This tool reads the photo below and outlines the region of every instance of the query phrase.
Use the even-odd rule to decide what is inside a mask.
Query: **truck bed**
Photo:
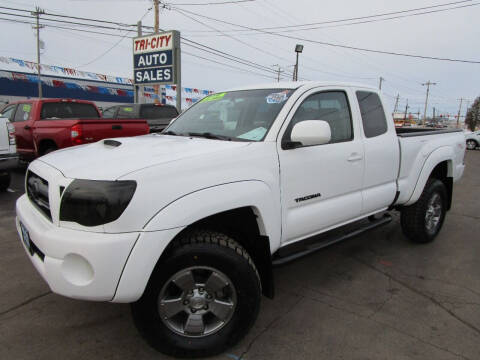
[[[465,145],[465,138],[461,129],[441,129],[437,130],[418,128],[396,129],[400,150],[400,164],[398,180],[398,185],[399,197],[396,203],[399,204],[409,205],[409,201],[412,197],[417,188],[417,184],[424,170],[425,165],[430,157],[438,157],[438,162],[442,161],[443,157],[453,159],[453,162],[447,162],[449,176],[455,180],[461,175]],[[457,168],[452,164],[457,164]]]

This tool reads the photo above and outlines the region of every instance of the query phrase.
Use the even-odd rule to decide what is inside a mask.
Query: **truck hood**
[[[65,177],[76,179],[109,180],[114,180],[133,172],[153,166],[195,157],[201,158],[216,153],[230,153],[233,149],[249,146],[248,142],[236,142],[179,136],[157,135],[153,134],[143,136],[113,139],[112,145],[107,145],[111,142],[103,140],[92,144],[83,145],[56,151],[42,157],[39,160],[61,171]]]

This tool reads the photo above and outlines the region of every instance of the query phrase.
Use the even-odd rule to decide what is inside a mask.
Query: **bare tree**
[[[472,105],[468,110],[466,115],[465,122],[468,127],[471,131],[475,131],[477,125],[480,125],[480,97],[477,97]]]

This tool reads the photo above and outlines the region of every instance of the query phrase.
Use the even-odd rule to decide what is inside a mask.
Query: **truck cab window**
[[[96,108],[93,104],[86,103],[66,102],[47,102],[42,105],[41,116],[42,120],[69,119],[78,118],[82,119],[83,118],[100,118]]]
[[[289,140],[294,125],[300,122],[308,120],[321,120],[325,121],[330,125],[331,133],[331,139],[330,143],[335,143],[349,141],[353,139],[353,131],[352,122],[349,105],[346,93],[341,91],[334,91],[330,92],[323,92],[314,94],[305,99],[304,101],[296,111],[287,129],[285,139]]]
[[[29,119],[31,110],[32,110],[32,105],[29,103],[20,103],[21,104],[18,104],[17,112],[16,110],[14,121],[17,122],[26,121]]]
[[[135,110],[133,106],[121,106],[123,107],[119,107],[117,118],[129,119],[137,117],[136,116],[134,110]]]
[[[113,118],[116,110],[116,107],[111,107],[103,111],[103,117],[106,118]]]
[[[0,114],[0,117],[7,118],[12,122],[15,111],[16,105],[12,105],[5,107]]]
[[[364,131],[366,137],[369,138],[378,136],[383,134],[387,132],[387,123],[384,109],[380,100],[378,94],[372,92],[362,91],[357,91],[356,94],[360,107]]]

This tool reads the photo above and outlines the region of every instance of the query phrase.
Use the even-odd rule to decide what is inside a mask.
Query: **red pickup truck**
[[[9,104],[1,110],[0,117],[8,118],[14,124],[18,155],[24,160],[31,160],[57,149],[93,142],[106,138],[135,136],[149,133],[149,126],[145,120],[118,119],[104,119],[95,104],[89,101],[62,99],[47,99],[43,100],[26,100]]]

